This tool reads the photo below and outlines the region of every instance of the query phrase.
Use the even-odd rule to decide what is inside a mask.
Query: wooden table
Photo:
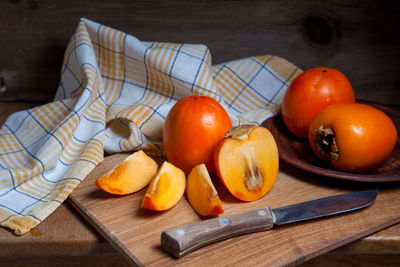
[[[53,213],[38,226],[23,236],[15,236],[8,229],[0,228],[0,266],[20,266],[33,263],[38,266],[125,266],[126,262],[122,256],[89,225],[73,208],[67,200]],[[333,266],[337,265],[344,266],[362,265],[367,266],[395,265],[400,263],[400,223],[378,232],[302,264],[304,266]],[[36,106],[41,103],[21,102],[0,102],[0,125],[2,125],[8,115],[16,111]]]
[[[319,1],[315,0],[275,1],[150,1],[100,0],[95,3],[87,0],[0,1],[1,19],[0,35],[5,39],[0,44],[0,100],[24,100],[29,102],[0,102],[0,126],[10,113],[38,105],[29,101],[51,101],[59,81],[59,73],[65,48],[82,16],[134,35],[142,40],[194,43],[204,43],[211,49],[214,64],[238,58],[267,53],[278,55],[304,69],[314,66],[325,65],[340,69],[350,78],[358,98],[389,104],[399,104],[400,94],[398,87],[400,66],[398,62],[400,52],[398,48],[400,43],[398,7],[397,1]],[[0,266],[19,266],[33,263],[37,266],[124,266],[124,260],[111,245],[96,233],[75,211],[67,201],[35,229],[21,237],[16,237],[8,229],[0,228]],[[396,265],[400,264],[400,223],[307,262],[305,266],[363,265],[367,266]]]

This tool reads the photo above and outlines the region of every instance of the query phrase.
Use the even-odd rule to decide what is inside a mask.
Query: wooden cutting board
[[[160,244],[160,236],[162,231],[182,225],[197,222],[204,219],[199,217],[190,206],[185,196],[173,209],[162,212],[149,211],[140,208],[140,202],[146,189],[127,196],[113,196],[102,191],[94,184],[94,180],[123,160],[128,154],[116,154],[108,157],[92,171],[72,193],[69,199],[76,209],[108,240],[134,265],[159,266],[210,266],[239,265],[253,266],[266,265],[270,266],[295,265],[391,225],[400,222],[400,183],[361,183],[333,179],[304,172],[281,162],[280,171],[276,184],[266,196],[258,201],[247,203],[239,201],[232,197],[215,176],[212,178],[222,200],[226,215],[235,213],[266,205],[275,208],[327,196],[378,187],[380,191],[376,200],[372,206],[359,211],[316,220],[276,227],[272,230],[237,237],[207,246],[189,254],[180,259],[174,259],[163,250]],[[157,159],[160,164],[163,159]]]

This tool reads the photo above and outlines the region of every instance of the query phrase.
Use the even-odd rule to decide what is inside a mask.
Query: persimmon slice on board
[[[96,180],[95,183],[99,188],[106,192],[113,194],[124,195],[136,192],[148,185],[155,174],[156,174],[158,167],[157,163],[151,158],[145,154],[141,149],[128,157],[107,173]]]
[[[251,125],[241,125],[243,126],[233,127],[219,144],[216,148],[214,156],[216,169],[219,177],[231,194],[237,198],[244,201],[253,201],[262,198],[272,187],[276,181],[279,169],[279,158],[277,146],[274,138],[267,128]]]
[[[176,205],[182,197],[185,191],[186,183],[186,177],[184,172],[169,162],[165,161],[160,168],[157,173],[152,180],[142,200],[141,205],[142,208],[158,211],[161,211],[169,209]]]
[[[199,215],[206,216],[215,216],[219,214],[223,213],[222,202],[219,197],[217,191],[214,186],[207,170],[206,166],[202,163],[194,167],[191,171],[187,178],[186,193],[189,201],[192,207]]]

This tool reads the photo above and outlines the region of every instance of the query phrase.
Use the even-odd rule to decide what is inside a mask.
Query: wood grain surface
[[[377,231],[400,221],[400,187],[392,184],[373,184],[381,190],[373,205],[360,211],[324,219],[278,227],[273,230],[237,237],[202,248],[177,260],[168,255],[161,247],[160,242],[161,231],[202,220],[192,209],[184,197],[174,208],[164,212],[157,212],[140,209],[140,202],[145,190],[126,196],[113,196],[102,191],[94,184],[95,179],[123,160],[129,154],[116,154],[108,157],[86,177],[84,181],[73,191],[70,197],[71,202],[83,216],[133,264],[151,266],[183,266],[189,264],[197,266],[204,265],[228,265],[232,264],[271,265],[291,265],[298,264]],[[221,199],[224,203],[225,215],[237,213],[266,205],[275,208],[331,195],[371,188],[371,184],[332,180],[300,171],[286,164],[281,164],[279,176],[273,189],[261,200],[247,203],[243,203],[233,198],[216,178],[212,177]]]
[[[251,1],[231,0],[227,1],[195,0],[180,1],[176,0],[100,0],[95,2],[87,0],[9,0],[0,2],[0,100],[31,100],[51,101],[58,86],[64,51],[81,17],[87,18],[131,34],[142,40],[193,43],[205,44],[210,48],[214,64],[238,58],[262,54],[273,54],[285,58],[303,69],[323,65],[340,69],[349,77],[359,98],[385,103],[400,104],[400,78],[398,74],[400,70],[400,29],[399,2],[395,0],[384,1],[364,0],[337,0],[329,1],[307,0],[257,0]]]

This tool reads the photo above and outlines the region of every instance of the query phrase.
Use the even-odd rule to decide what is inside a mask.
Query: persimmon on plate
[[[154,175],[156,174],[158,167],[157,163],[153,159],[148,156],[141,150],[133,153],[107,173],[96,180],[95,183],[98,187],[104,191],[112,194],[123,195],[130,194],[139,191],[149,184]]]
[[[230,129],[228,133],[224,138],[217,146],[214,153],[214,160],[217,172],[220,179],[233,196],[244,201],[254,201],[261,198],[272,188],[276,181],[279,169],[279,159],[277,146],[273,136],[266,128],[252,125],[241,125]]]
[[[185,191],[186,183],[186,177],[183,171],[172,164],[166,161],[165,160],[152,180],[145,194],[142,199],[141,206],[143,208],[158,211],[163,211],[171,208],[177,204],[182,197]]]
[[[224,212],[222,206],[222,202],[219,197],[216,189],[213,184],[206,167],[204,163],[194,166],[187,178],[186,193],[188,200],[192,207],[199,215],[206,216],[215,216],[220,214]]]
[[[334,169],[322,161],[313,153],[307,140],[302,140],[293,135],[287,128],[284,123],[280,115],[269,119],[262,125],[270,130],[274,137],[278,146],[280,158],[285,162],[293,166],[311,173],[321,175],[321,177],[349,180],[361,182],[389,182],[400,181],[400,146],[399,137],[397,137],[397,143],[394,149],[387,159],[380,165],[370,170],[360,173],[347,172]],[[396,126],[398,134],[400,131],[400,110],[392,107],[367,101],[356,100],[357,102],[367,104],[375,107],[385,112],[392,120]]]
[[[353,172],[362,172],[374,168],[383,162],[391,153],[396,145],[398,136],[396,128],[390,118],[382,111],[369,105],[357,103],[348,103],[329,106],[317,114],[312,121],[309,129],[308,138],[310,146],[316,155],[331,166],[336,169]]]
[[[331,105],[341,103],[355,103],[355,94],[350,82],[343,73],[336,69],[324,67],[315,67],[306,70],[293,80],[286,92],[282,104],[282,117],[288,129],[294,134],[300,138],[307,139],[309,126],[313,118],[318,112]]]

